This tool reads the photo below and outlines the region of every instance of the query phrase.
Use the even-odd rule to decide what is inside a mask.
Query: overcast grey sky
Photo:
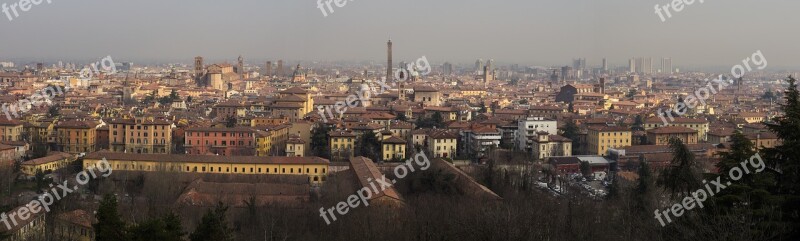
[[[761,49],[772,67],[800,67],[798,0],[707,0],[690,5],[663,23],[654,11],[654,4],[668,4],[671,0],[368,0],[354,0],[324,18],[315,0],[238,0],[222,1],[200,0],[52,0],[50,4],[39,4],[10,22],[3,13],[0,19],[0,60],[12,58],[49,60],[62,59],[98,59],[109,54],[117,61],[181,61],[190,63],[197,54],[210,59],[235,59],[240,53],[247,59],[330,60],[385,60],[385,41],[390,35],[395,45],[395,59],[412,60],[424,55],[432,62],[470,63],[479,58],[492,58],[501,63],[540,64],[567,64],[573,57],[586,57],[589,65],[599,65],[601,57],[607,57],[613,65],[626,65],[629,57],[672,57],[675,65],[732,66]],[[17,0],[0,0],[9,5]]]

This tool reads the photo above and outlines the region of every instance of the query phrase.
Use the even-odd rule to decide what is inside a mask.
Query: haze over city
[[[797,12],[799,0],[494,0],[330,0],[136,1],[0,0],[0,241],[410,241],[562,240],[569,241],[779,241],[800,240],[800,96],[800,49]]]
[[[202,55],[208,59],[234,61],[239,54],[253,60],[280,58],[302,61],[380,61],[383,42],[390,37],[396,42],[396,59],[412,59],[425,54],[434,63],[450,62],[468,64],[479,58],[493,58],[501,63],[531,65],[565,64],[572,58],[585,57],[591,65],[598,65],[605,56],[613,66],[627,65],[627,58],[640,56],[671,57],[683,67],[727,66],[739,61],[737,57],[757,47],[769,55],[772,67],[781,68],[800,65],[790,54],[800,52],[800,48],[790,34],[796,33],[797,22],[784,18],[800,7],[797,1],[710,0],[688,7],[665,24],[652,12],[655,1],[618,0],[604,1],[516,1],[452,1],[352,1],[326,18],[322,16],[314,1],[150,1],[54,1],[50,4],[38,6],[12,22],[0,20],[0,30],[5,31],[0,56],[27,61],[90,60],[96,56],[111,55],[121,60],[146,63],[189,62],[193,56]]]

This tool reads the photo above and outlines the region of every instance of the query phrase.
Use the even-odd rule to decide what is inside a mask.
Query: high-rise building
[[[561,68],[561,78],[562,82],[565,80],[570,79],[574,76],[571,75],[572,69],[570,66],[565,66]]]
[[[475,70],[478,75],[481,75],[483,70],[484,64],[482,59],[477,59],[475,63]]]
[[[604,58],[602,60],[602,68],[603,72],[608,72],[608,65],[607,60],[608,59]]]
[[[630,60],[629,58],[629,68],[628,72],[633,73],[635,73],[637,70],[636,62],[635,59],[631,58]]]
[[[661,73],[668,74],[672,74],[673,72],[672,62],[671,58],[662,58],[661,63],[661,69],[660,67]]]
[[[387,67],[385,81],[389,81],[393,80],[392,75],[393,77],[393,73],[392,69],[393,67],[392,52],[393,44],[390,38],[387,43]]]
[[[443,74],[446,75],[452,75],[453,73],[453,67],[451,63],[447,62],[446,61],[443,65]]]
[[[266,64],[266,71],[265,75],[268,77],[271,77],[273,73],[272,74],[272,70],[273,66],[271,61],[267,61]]]
[[[585,69],[586,69],[586,59],[584,58],[579,58],[577,59],[573,59],[573,68],[576,70],[581,71]]]
[[[278,78],[282,78],[285,77],[284,72],[283,64],[283,60],[278,60],[277,65],[277,74]]]
[[[642,63],[643,64],[642,69],[642,73],[646,74],[650,74],[654,73],[653,68],[653,63],[652,58],[643,58]]]

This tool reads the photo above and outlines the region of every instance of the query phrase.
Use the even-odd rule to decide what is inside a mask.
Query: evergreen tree
[[[330,158],[329,131],[330,131],[327,125],[323,123],[319,123],[312,131],[311,141],[310,146],[311,144],[312,151],[315,155],[324,158]]]
[[[225,119],[225,123],[226,127],[231,128],[236,126],[237,122],[237,118],[234,116],[227,116]]]
[[[437,111],[436,113],[435,111],[430,120],[432,126],[439,128],[443,128],[445,127],[444,120],[440,112]]]
[[[396,116],[395,120],[403,121],[407,121],[407,117],[406,117],[405,113],[401,112]]]
[[[782,236],[794,240],[800,239],[800,130],[800,96],[795,78],[790,76],[786,79],[789,84],[788,88],[784,93],[785,104],[782,104],[783,116],[775,118],[774,123],[766,123],[767,127],[781,139],[782,143],[774,148],[768,148],[763,150],[765,160],[769,168],[765,171],[774,173],[776,179],[774,184],[770,189],[772,194],[777,195],[782,202],[779,208],[783,213],[781,220],[787,224],[790,233]]]
[[[568,120],[562,130],[563,130],[562,135],[563,136],[572,140],[573,155],[574,154],[575,154],[574,150],[579,147],[580,142],[579,141],[580,132],[579,128],[573,121],[569,120]]]
[[[53,105],[48,108],[48,117],[52,118],[53,117],[60,116],[60,109],[57,105]]]
[[[669,167],[662,171],[657,182],[659,186],[663,187],[673,197],[678,197],[689,196],[691,192],[696,190],[702,185],[699,167],[692,152],[688,148],[679,138],[672,138],[669,142],[673,154],[673,158]]]
[[[190,241],[233,241],[233,231],[227,224],[226,213],[229,208],[220,202],[213,211],[210,208],[202,218],[201,222],[190,236]]]
[[[623,192],[621,184],[619,180],[619,176],[616,175],[615,174],[611,180],[608,191],[608,194],[606,195],[606,199],[610,200],[619,198],[622,194]]]
[[[579,167],[580,167],[581,174],[584,176],[589,176],[591,173],[591,168],[588,162],[584,162],[582,160]]]
[[[653,184],[653,177],[648,163],[644,158],[644,156],[640,156],[639,161],[638,179],[637,184],[632,193],[634,199],[637,207],[640,211],[647,212],[651,212],[653,205],[653,193],[654,189]],[[616,183],[619,180],[615,180]]]
[[[171,213],[160,218],[151,219],[132,227],[129,232],[132,241],[149,241],[153,240],[166,241],[181,241],[183,236],[187,233],[182,231],[182,226],[180,222],[180,217],[172,213]]]
[[[359,151],[361,155],[376,161],[382,160],[380,153],[381,149],[381,144],[374,132],[368,131],[362,135],[359,142]]]
[[[183,240],[182,237],[187,234],[183,229],[181,222],[180,216],[174,213],[170,213],[162,217],[162,219],[165,225],[164,229],[169,241],[178,241]]]
[[[123,241],[130,240],[127,235],[125,222],[121,218],[118,212],[117,206],[118,206],[116,197],[107,193],[101,201],[95,216],[98,222],[93,225],[95,236],[97,241]]]

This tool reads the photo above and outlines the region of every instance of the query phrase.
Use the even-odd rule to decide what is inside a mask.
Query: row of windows
[[[398,149],[402,150],[403,148],[403,146],[401,145],[385,145],[385,150],[388,151],[392,149],[394,149],[394,151],[398,151]],[[394,148],[391,148],[392,147]]]
[[[342,140],[342,142],[352,142],[352,138],[341,138]],[[340,138],[333,138],[333,142],[339,142],[340,140]]]
[[[139,130],[143,129],[147,131],[149,126],[145,125],[146,126],[137,125],[136,127],[135,125],[135,129]],[[166,129],[166,125],[160,125],[161,128],[159,129],[164,130]],[[134,129],[134,126],[128,126],[127,125],[128,129],[132,130]],[[118,126],[119,125],[116,124],[112,125],[112,128],[118,128]],[[158,129],[159,126],[155,126],[153,129],[155,130]],[[123,128],[124,130],[124,125]],[[142,128],[143,127],[145,128]]]
[[[153,170],[151,166],[138,165],[130,164],[130,169],[128,164],[123,164],[121,167],[118,163],[115,169],[123,170],[134,170],[151,171]],[[279,168],[273,168],[271,172],[270,172],[271,168],[256,168],[250,167],[249,169],[249,173],[254,173],[257,169],[257,173],[273,173],[278,173]],[[302,174],[303,168],[288,168],[288,173],[286,168],[280,168],[281,172],[279,173]],[[198,169],[202,172],[206,172],[207,168],[204,166],[199,169],[197,166],[193,167],[185,166],[185,172],[198,172]],[[248,168],[243,168],[233,167],[233,173],[248,173]],[[216,170],[213,166],[207,169],[210,172],[216,172],[223,173],[222,167],[217,167]],[[170,166],[168,171],[181,171],[182,168],[178,166]],[[313,168],[313,174],[320,174],[320,168]],[[226,166],[224,173],[231,173],[231,168]],[[311,174],[311,168],[305,168],[306,174]],[[326,174],[326,168],[321,168],[321,174]]]
[[[137,139],[139,138],[135,139],[135,143],[138,144],[148,144],[148,139]],[[165,139],[162,138],[160,144],[166,144]],[[134,143],[134,139],[132,138],[131,137],[129,144],[133,144]],[[158,140],[155,140],[153,144],[159,144]]]
[[[66,135],[65,134],[65,133],[62,129],[62,131],[59,131],[59,135],[62,136],[63,136],[69,135],[70,133],[70,131],[66,131],[66,134]],[[84,137],[88,136],[89,131],[83,131],[83,135]],[[80,136],[80,131],[75,131],[75,134],[78,136]]]
[[[445,149],[447,148],[441,148],[441,146],[437,146],[436,150],[439,151],[443,149],[447,150]],[[456,148],[452,146],[451,146],[450,150],[454,150]]]
[[[202,133],[203,134],[202,136],[206,136],[206,137],[210,136],[210,132],[191,132],[187,132],[186,136],[201,136],[201,134]],[[238,137],[252,137],[253,133],[252,132],[248,133],[240,132],[239,134],[238,132]],[[221,135],[222,137],[226,137],[228,136],[228,132],[222,132]],[[230,132],[230,136],[232,137],[236,137],[237,133]],[[218,132],[214,132],[213,136],[217,137],[218,136]]]
[[[600,143],[612,143],[612,140],[601,140]],[[631,141],[627,139],[626,140],[625,138],[624,143],[628,143]],[[615,140],[614,138],[613,143],[615,143],[616,145],[617,141],[616,138]],[[619,143],[623,143],[623,140],[619,140]]]
[[[231,142],[225,141],[221,141],[221,145],[223,146],[227,146],[229,142],[231,146],[236,146],[236,142],[234,141],[229,141]],[[240,146],[244,146],[244,141],[239,141],[238,144]],[[214,140],[213,145],[215,146],[219,145],[218,144],[217,140]],[[200,140],[196,140],[195,143],[195,145],[200,145]],[[248,145],[246,146],[251,146],[253,145],[252,141],[248,141]],[[210,144],[209,140],[205,140],[205,145],[209,145]],[[189,139],[188,144],[191,144],[191,142]]]
[[[613,131],[613,135],[612,134],[612,133],[609,133],[601,132],[601,136],[611,136],[617,136],[618,133],[620,137],[621,136],[630,135],[630,133],[628,132],[614,132]]]

